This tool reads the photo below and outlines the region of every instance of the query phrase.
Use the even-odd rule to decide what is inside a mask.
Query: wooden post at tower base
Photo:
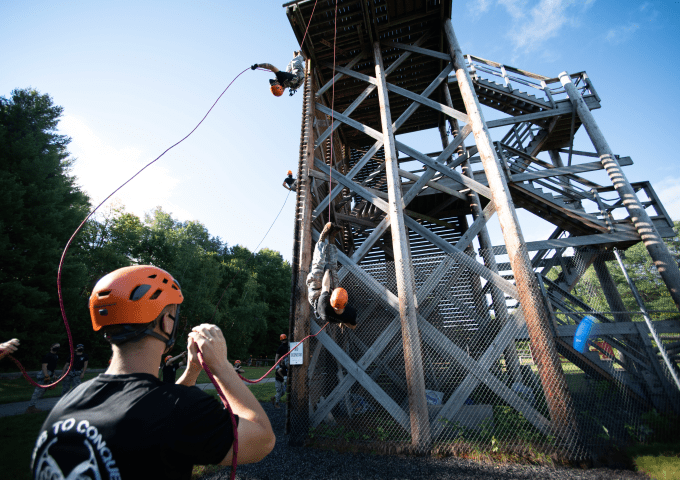
[[[543,303],[538,283],[534,273],[512,199],[487,127],[459,44],[456,38],[450,19],[446,19],[444,25],[451,59],[453,63],[458,83],[475,139],[502,230],[507,252],[512,269],[531,343],[534,356],[550,413],[553,430],[555,434],[568,441],[579,432],[572,401],[555,347],[549,326],[550,319]]]
[[[295,298],[293,320],[292,340],[298,342],[310,334],[310,306],[307,293],[306,280],[309,271],[312,258],[312,247],[311,222],[312,216],[311,183],[308,171],[314,164],[314,130],[313,126],[315,107],[311,64],[311,60],[307,60],[304,94],[304,115],[302,133],[302,141],[306,143],[305,149],[301,153],[301,165],[298,178],[298,196],[302,196],[300,209],[296,213],[299,217],[298,224],[300,239],[297,270],[298,274],[295,283]],[[308,385],[309,345],[304,345],[303,350],[303,365],[292,365],[290,369],[291,387],[288,406],[290,417],[295,419],[290,424],[289,444],[297,446],[302,445],[309,429],[309,398]]]
[[[409,400],[411,435],[413,445],[428,450],[431,442],[429,418],[426,397],[420,337],[417,323],[416,298],[414,287],[412,267],[403,214],[403,200],[397,159],[397,155],[383,62],[379,42],[375,42],[374,47],[376,78],[378,82],[378,94],[384,143],[386,174],[388,189],[388,205],[392,236],[395,270],[399,302],[407,387]]]

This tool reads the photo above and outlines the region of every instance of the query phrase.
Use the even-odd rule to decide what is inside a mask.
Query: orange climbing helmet
[[[292,171],[290,169],[287,173],[288,175],[292,175]]]
[[[165,360],[164,360],[166,364],[167,364],[167,363],[171,358],[172,360],[172,356],[171,355],[167,355],[165,358]]]
[[[270,86],[270,89],[273,95],[277,97],[281,96],[284,92],[284,88],[279,84],[274,84]]]
[[[241,364],[241,361],[240,360],[236,360],[235,363],[237,365]]]
[[[122,268],[114,271],[101,278],[95,286],[90,297],[89,306],[93,328],[97,332],[104,326],[115,325],[138,324],[145,326],[155,320],[166,306],[176,304],[178,309],[175,316],[179,319],[179,306],[184,300],[179,283],[167,272],[157,267],[146,265],[139,265]],[[121,338],[107,337],[112,343],[121,343],[143,334],[148,334],[165,341],[168,346],[173,345],[177,327],[179,322],[175,320],[173,331],[170,339],[164,339],[152,332],[153,328],[142,331],[128,327],[128,332],[115,336]]]
[[[331,306],[335,309],[344,309],[348,301],[348,296],[347,291],[343,288],[337,288],[333,290],[330,301]]]
[[[286,340],[287,339],[287,335],[285,334],[281,334],[280,337],[280,341]]]

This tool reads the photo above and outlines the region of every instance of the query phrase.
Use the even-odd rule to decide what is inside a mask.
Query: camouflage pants
[[[63,388],[62,391],[62,397],[68,393],[73,389],[74,389],[82,383],[80,377],[83,371],[71,371],[64,379],[62,383]]]
[[[335,245],[333,245],[321,242],[317,242],[314,252],[311,268],[306,281],[308,288],[308,298],[311,305],[316,309],[316,303],[321,293],[323,278],[327,271],[331,277],[331,291],[339,285],[339,281],[337,275],[338,264],[337,263],[337,251]]]
[[[30,407],[34,406],[40,398],[42,398],[45,393],[46,389],[44,388],[36,387],[33,393],[30,401],[28,406]],[[47,382],[41,370],[37,375],[36,379],[39,384],[43,385],[47,385],[54,380],[49,380]],[[49,378],[53,378],[55,372],[51,371],[48,371]]]
[[[275,403],[277,404],[279,403],[281,398],[285,393],[285,377],[282,381],[277,378],[275,380],[275,386],[276,390]]]

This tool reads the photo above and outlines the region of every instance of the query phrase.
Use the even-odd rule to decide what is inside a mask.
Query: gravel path
[[[451,457],[443,459],[421,457],[376,455],[344,453],[301,447],[290,447],[284,434],[285,416],[285,408],[276,409],[270,404],[262,404],[272,424],[277,440],[274,450],[262,461],[256,464],[240,466],[237,471],[236,480],[319,479],[442,479],[480,480],[513,479],[586,479],[590,480],[649,479],[646,475],[632,471],[601,468],[583,470],[575,469],[557,469],[546,467],[510,465],[487,465]],[[216,473],[202,476],[200,480],[228,480],[231,468],[227,468]]]

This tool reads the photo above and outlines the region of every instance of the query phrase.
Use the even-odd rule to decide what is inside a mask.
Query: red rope
[[[252,380],[244,378],[244,377],[237,373],[238,376],[244,381],[248,383],[258,383],[264,379],[270,372],[276,368],[276,367],[281,361],[292,353],[292,350],[291,350],[280,358],[274,365],[271,369],[266,372],[263,376],[256,380]],[[328,322],[315,334],[309,335],[299,342],[298,344],[300,344],[312,337],[315,337],[323,331],[330,322]]]
[[[309,28],[309,26],[313,17],[316,5],[318,1],[319,0],[316,0],[306,28],[301,44],[300,43],[301,48],[304,46],[304,42]]]
[[[58,380],[51,384],[45,385],[41,385],[32,380],[20,362],[10,355],[7,356],[17,365],[28,382],[34,386],[42,388],[48,388],[56,386],[70,371],[72,367],[74,354],[73,341],[64,306],[62,291],[62,274],[64,261],[68,250],[74,239],[86,223],[98,209],[116,193],[129,183],[143,171],[162,157],[170,150],[178,145],[188,138],[203,122],[224,94],[234,82],[239,77],[249,68],[246,68],[233,79],[220,95],[197,125],[183,138],[165,150],[157,157],[142,168],[123,184],[103,200],[97,207],[93,209],[81,223],[69,239],[64,249],[59,263],[57,279],[57,286],[60,309],[67,333],[69,344],[71,357],[71,361],[67,370]]]

